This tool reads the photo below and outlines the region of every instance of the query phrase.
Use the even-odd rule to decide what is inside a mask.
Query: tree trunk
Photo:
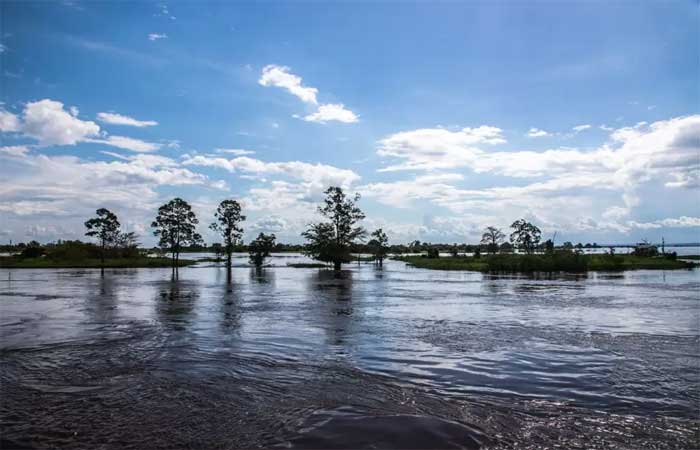
[[[341,262],[339,261],[334,261],[334,271],[338,272],[339,271],[341,270]]]
[[[100,258],[101,256],[101,276],[104,276],[104,255],[105,245],[104,240],[102,240],[101,253]]]

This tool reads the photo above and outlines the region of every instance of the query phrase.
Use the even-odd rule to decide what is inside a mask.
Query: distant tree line
[[[369,254],[372,261],[380,267],[389,254],[421,254],[435,258],[446,252],[451,255],[470,254],[477,258],[484,252],[489,254],[519,252],[530,254],[538,252],[553,253],[555,249],[553,239],[541,243],[541,229],[523,218],[513,221],[509,235],[497,227],[489,226],[484,231],[479,244],[435,244],[416,240],[408,244],[390,244],[387,234],[380,228],[369,233],[359,224],[366,216],[358,206],[359,194],[349,198],[341,187],[330,187],[324,192],[325,198],[317,210],[323,220],[309,225],[302,235],[306,239],[306,244],[288,244],[278,243],[274,234],[261,233],[246,245],[242,239],[244,231],[242,224],[246,219],[237,200],[225,199],[218,205],[209,228],[221,237],[221,242],[206,245],[197,231],[199,220],[189,204],[181,198],[175,198],[159,207],[157,214],[151,225],[154,234],[158,239],[158,250],[171,255],[173,276],[178,272],[180,253],[210,251],[224,258],[226,267],[230,275],[233,252],[248,252],[250,264],[261,268],[271,253],[288,251],[303,252],[314,259],[331,264],[336,271],[355,259],[354,255]],[[99,208],[94,217],[85,222],[86,236],[94,238],[97,244],[86,244],[79,241],[67,241],[68,245],[59,243],[42,246],[36,241],[8,246],[0,246],[0,251],[20,252],[27,257],[37,257],[45,254],[53,247],[60,245],[68,252],[84,253],[99,257],[103,272],[105,258],[139,256],[138,237],[132,232],[123,232],[117,215],[105,208]],[[598,244],[565,242],[559,249],[569,251],[580,251],[584,248],[597,248]]]

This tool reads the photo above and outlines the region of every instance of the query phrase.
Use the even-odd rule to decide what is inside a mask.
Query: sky
[[[243,205],[246,242],[261,232],[274,232],[281,242],[299,243],[305,226],[319,218],[315,208],[329,185],[360,194],[366,229],[384,228],[392,242],[477,242],[486,225],[507,229],[515,219],[525,218],[542,228],[543,237],[562,242],[632,243],[644,239],[671,242],[700,242],[700,7],[697,1],[673,1],[353,2],[0,2],[0,241],[84,239],[84,222],[103,206],[117,214],[124,230],[136,232],[146,246],[156,242],[149,227],[160,205],[177,196],[191,203],[200,220],[199,230],[210,244],[218,239],[207,227],[220,200],[236,199]]]

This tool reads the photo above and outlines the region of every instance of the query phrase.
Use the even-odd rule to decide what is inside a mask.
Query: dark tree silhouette
[[[105,251],[106,247],[115,243],[120,234],[120,224],[115,214],[104,208],[99,208],[96,212],[97,217],[90,219],[84,223],[88,231],[84,234],[91,237],[95,237],[99,240],[100,248],[101,274],[104,275],[104,269]]]
[[[533,253],[539,243],[541,235],[540,229],[524,219],[520,219],[512,223],[511,227],[514,231],[511,233],[510,238],[511,243],[517,248],[521,248],[528,254]]]
[[[211,229],[220,233],[223,239],[223,248],[226,255],[226,268],[230,273],[232,256],[234,247],[241,239],[243,232],[240,222],[245,221],[246,217],[241,214],[241,208],[238,202],[234,200],[224,200],[219,205],[214,215],[216,220],[210,226]]]
[[[256,239],[249,244],[249,259],[251,264],[252,264],[257,268],[263,267],[262,266],[266,257],[270,256],[270,253],[274,247],[276,238],[275,234],[267,235],[261,232]]]
[[[374,256],[375,260],[380,267],[383,266],[383,260],[385,259],[388,252],[388,238],[381,228],[380,228],[371,233],[372,239],[368,243],[369,248]]]
[[[301,234],[309,241],[305,252],[315,259],[326,262],[333,262],[335,272],[340,270],[342,263],[351,262],[351,250],[358,240],[362,239],[366,233],[364,229],[356,224],[366,216],[355,204],[360,199],[359,194],[349,199],[340,187],[330,187],[325,191],[326,197],[323,205],[319,206],[318,211],[329,221],[310,225],[309,229]]]
[[[153,231],[154,235],[159,237],[159,246],[167,251],[172,252],[173,276],[176,275],[179,262],[179,255],[183,246],[197,245],[202,242],[201,236],[196,231],[196,227],[198,220],[190,205],[185,201],[179,198],[175,198],[169,202],[159,207],[156,219],[150,226],[156,229]]]
[[[505,239],[505,235],[500,229],[490,226],[488,226],[482,236],[481,240],[481,244],[486,246],[488,252],[493,254],[497,253],[500,243]]]

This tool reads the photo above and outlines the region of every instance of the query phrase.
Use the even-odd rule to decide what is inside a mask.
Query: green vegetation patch
[[[436,270],[459,270],[497,273],[502,272],[512,273],[545,272],[568,272],[577,273],[589,271],[604,271],[646,269],[661,269],[666,270],[691,268],[698,265],[694,263],[661,257],[643,257],[628,255],[587,255],[563,251],[547,255],[500,254],[483,256],[479,258],[471,257],[450,257],[430,258],[423,256],[403,256],[394,258],[415,267]]]
[[[99,258],[81,259],[57,259],[42,257],[31,258],[11,257],[0,257],[0,268],[100,268],[101,262]],[[104,268],[145,268],[168,267],[172,267],[172,258],[165,258],[136,257],[138,258],[120,258],[106,259],[104,262]],[[179,266],[182,267],[197,263],[193,260],[179,259]]]

